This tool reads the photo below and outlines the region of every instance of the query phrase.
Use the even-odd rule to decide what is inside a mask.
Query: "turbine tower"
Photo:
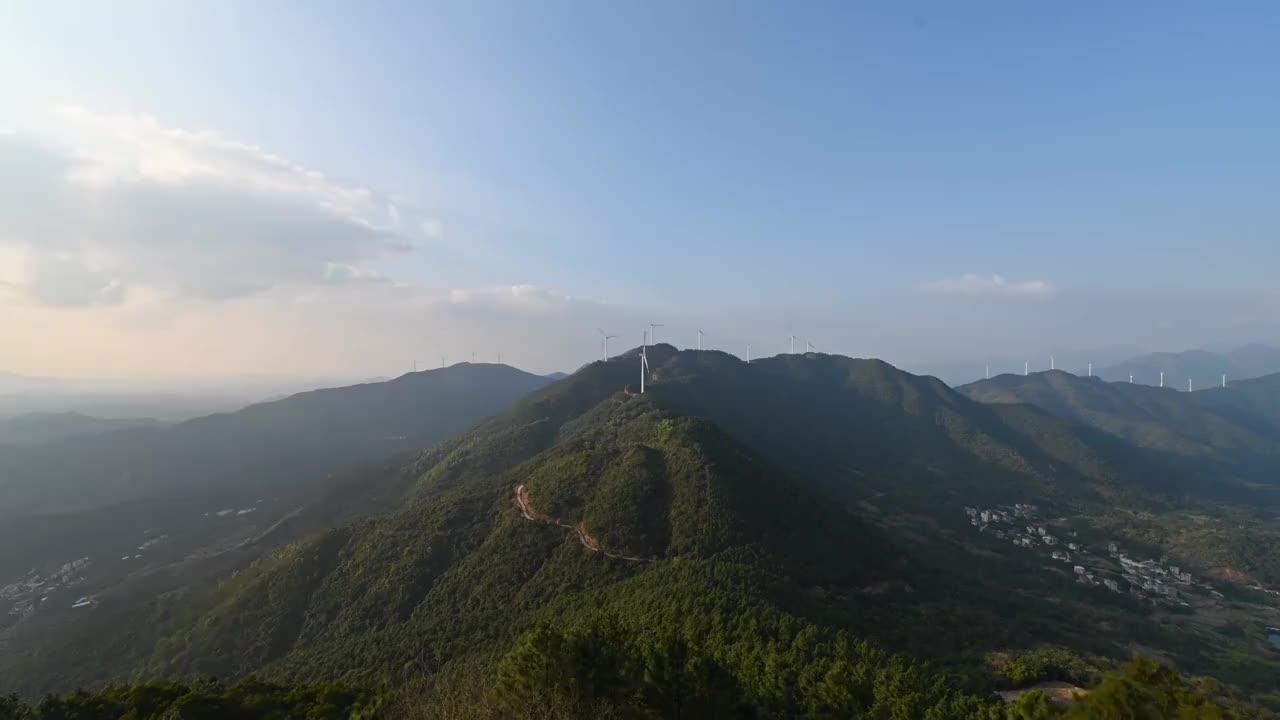
[[[697,350],[702,351],[702,343],[703,331],[699,330],[697,332]]]
[[[1029,361],[1024,361],[1024,377],[1029,375]]]
[[[1192,380],[1190,377],[1188,380],[1188,393],[1192,392],[1193,388]]]
[[[1051,366],[1050,369],[1055,371],[1056,367],[1056,361],[1053,355],[1051,355],[1050,358],[1051,362]]]
[[[746,347],[747,363],[750,364],[752,360],[751,351],[751,346],[749,342]]]
[[[1092,363],[1088,363],[1088,377],[1092,377]]]
[[[796,337],[793,333],[790,337],[790,353],[793,354],[795,353],[795,343]]]
[[[1130,374],[1129,377],[1129,383],[1132,384],[1133,384],[1134,380],[1134,378],[1133,374]]]
[[[805,341],[806,347],[806,353],[812,352],[816,351],[816,346],[810,341],[806,339]]]
[[[647,373],[649,369],[647,358],[646,347],[642,345],[641,362],[640,391],[642,395],[645,391],[645,382]]]
[[[446,359],[444,355],[442,355],[441,358],[441,368],[447,367],[446,366]]]
[[[990,379],[990,367],[988,363],[985,368],[985,379]]]
[[[1227,378],[1226,374],[1222,374],[1222,387],[1225,388],[1227,384]]]
[[[414,373],[418,372],[418,360],[414,358],[413,363],[413,371]]]
[[[1165,373],[1162,371],[1160,372],[1159,383],[1159,387],[1162,388],[1164,387],[1164,377]]]
[[[608,358],[607,346],[608,340],[618,337],[617,335],[610,335],[601,329],[598,328],[598,332],[602,338],[602,352],[603,360],[607,362]]]

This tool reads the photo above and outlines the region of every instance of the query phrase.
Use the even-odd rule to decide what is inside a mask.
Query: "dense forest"
[[[388,471],[390,480],[364,475],[359,481],[399,494],[387,513],[322,529],[231,571],[144,600],[104,598],[87,617],[32,649],[0,655],[0,677],[30,702],[50,692],[62,695],[27,707],[11,701],[16,717],[92,717],[94,702],[116,717],[203,717],[174,706],[207,702],[225,717],[580,717],[1161,718],[1270,717],[1278,667],[1253,629],[1221,633],[1186,621],[1187,613],[1086,586],[1032,554],[1011,552],[972,530],[962,508],[970,504],[1037,502],[1063,532],[1087,532],[1118,505],[1161,516],[1208,501],[1212,494],[1187,498],[1179,475],[1152,475],[1148,453],[1097,427],[1028,404],[982,404],[936,381],[903,373],[884,363],[810,354],[745,363],[719,352],[683,352],[657,345],[648,349],[654,382],[643,396],[624,389],[634,376],[634,354],[592,364]],[[1058,681],[1090,691],[1069,706],[1034,685]],[[1139,658],[1126,662],[1134,650],[1151,649],[1177,670]],[[127,705],[150,692],[160,699],[145,708]],[[98,693],[66,695],[73,687],[109,687]],[[1031,689],[1008,704],[996,693]],[[159,677],[186,685],[151,685]]]

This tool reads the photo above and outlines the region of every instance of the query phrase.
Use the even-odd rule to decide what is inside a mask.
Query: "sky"
[[[901,3],[597,2],[15,2],[0,0],[0,371],[56,377],[267,375],[365,377],[472,359],[504,361],[536,371],[571,370],[602,353],[598,327],[618,336],[610,350],[636,346],[651,321],[660,340],[691,347],[700,328],[707,346],[756,356],[786,351],[794,333],[826,352],[879,357],[922,372],[954,363],[1046,364],[1050,351],[1111,363],[1132,352],[1280,341],[1280,137],[1280,91],[1280,6],[1264,2]]]

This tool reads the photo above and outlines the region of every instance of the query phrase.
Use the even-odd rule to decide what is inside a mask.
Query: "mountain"
[[[1192,350],[1181,352],[1164,352],[1141,355],[1108,367],[1096,368],[1094,374],[1101,379],[1116,382],[1127,382],[1132,374],[1135,384],[1158,385],[1161,371],[1165,373],[1165,385],[1172,388],[1185,389],[1190,378],[1193,388],[1206,388],[1219,386],[1225,373],[1229,382],[1253,378],[1280,372],[1280,348],[1257,344],[1250,344],[1225,353],[1217,353],[1204,350]]]
[[[276,401],[257,404],[236,412],[208,416],[161,428],[138,428],[40,446],[0,449],[0,511],[64,512],[108,505],[145,497],[181,495],[208,503],[248,502],[297,488],[346,466],[376,461],[395,453],[428,446],[505,407],[519,397],[548,383],[547,379],[502,365],[460,364],[447,368],[408,374],[390,381],[306,392]]]
[[[0,445],[11,444],[38,444],[123,430],[143,428],[158,428],[164,424],[159,421],[149,418],[130,419],[124,418],[104,419],[71,412],[61,413],[30,413],[0,420]]]
[[[85,591],[99,591],[176,564],[186,578],[190,559],[221,558],[234,548],[265,547],[326,526],[332,521],[385,507],[400,486],[397,474],[384,470],[389,458],[407,456],[467,428],[550,381],[506,366],[464,364],[406,375],[391,381],[309,392],[225,414],[210,416],[167,427],[136,428],[30,446],[0,446],[0,588],[31,572],[44,575],[69,562],[88,557],[90,565],[80,586]]]
[[[28,694],[113,680],[206,676],[399,684],[418,676],[476,678],[521,698],[577,667],[601,670],[563,681],[589,694],[613,697],[630,682],[684,668],[706,692],[785,716],[994,717],[974,673],[988,654],[1061,643],[1082,652],[1126,656],[1139,638],[1200,671],[1225,667],[1273,678],[1274,664],[1235,651],[1241,642],[1208,629],[1155,622],[1149,605],[1080,584],[1070,570],[973,529],[963,506],[1038,502],[1056,533],[1087,532],[1073,515],[1117,503],[1156,508],[1166,501],[1163,484],[1150,478],[1147,452],[1110,433],[1031,405],[980,403],[932,378],[909,375],[883,362],[809,353],[744,362],[726,354],[657,346],[645,349],[651,369],[644,394],[637,392],[637,351],[593,363],[386,472],[397,481],[362,478],[396,493],[388,513],[327,529],[183,592],[100,596],[90,611],[66,615],[56,631],[19,639],[0,658],[0,675]],[[902,655],[940,662],[946,671],[924,671]],[[905,693],[915,705],[888,710]]]
[[[1160,457],[1167,472],[1186,475],[1193,467],[1197,476],[1213,483],[1202,489],[1207,493],[1261,487],[1266,491],[1255,499],[1277,502],[1276,469],[1280,464],[1280,413],[1274,409],[1280,401],[1280,375],[1237,383],[1230,386],[1191,393],[1126,382],[1107,382],[1097,377],[1080,377],[1059,370],[1022,375],[1007,374],[959,387],[961,393],[977,401],[999,405],[1025,403],[1097,429],[1135,446],[1159,454],[1148,456],[1153,467],[1161,467]]]

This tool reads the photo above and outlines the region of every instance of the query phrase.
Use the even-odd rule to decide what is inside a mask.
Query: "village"
[[[42,576],[33,570],[26,577],[0,588],[0,600],[12,602],[8,615],[16,617],[18,621],[25,620],[35,613],[56,591],[73,587],[85,581],[83,573],[90,565],[90,559],[85,557],[65,563],[47,576]],[[88,597],[81,597],[72,606],[72,608],[90,606],[94,602]]]
[[[1035,505],[1019,504],[986,509],[966,507],[965,512],[978,532],[1025,549],[1049,549],[1049,558],[1071,566],[1077,582],[1106,589],[1115,593],[1127,593],[1135,598],[1184,607],[1191,607],[1182,597],[1183,593],[1193,588],[1203,590],[1215,600],[1221,600],[1224,596],[1206,582],[1196,583],[1190,573],[1175,565],[1169,565],[1167,558],[1134,560],[1114,542],[1108,543],[1105,556],[1093,553],[1071,531],[1069,539],[1061,539],[1043,524],[1036,522],[1038,509]]]

